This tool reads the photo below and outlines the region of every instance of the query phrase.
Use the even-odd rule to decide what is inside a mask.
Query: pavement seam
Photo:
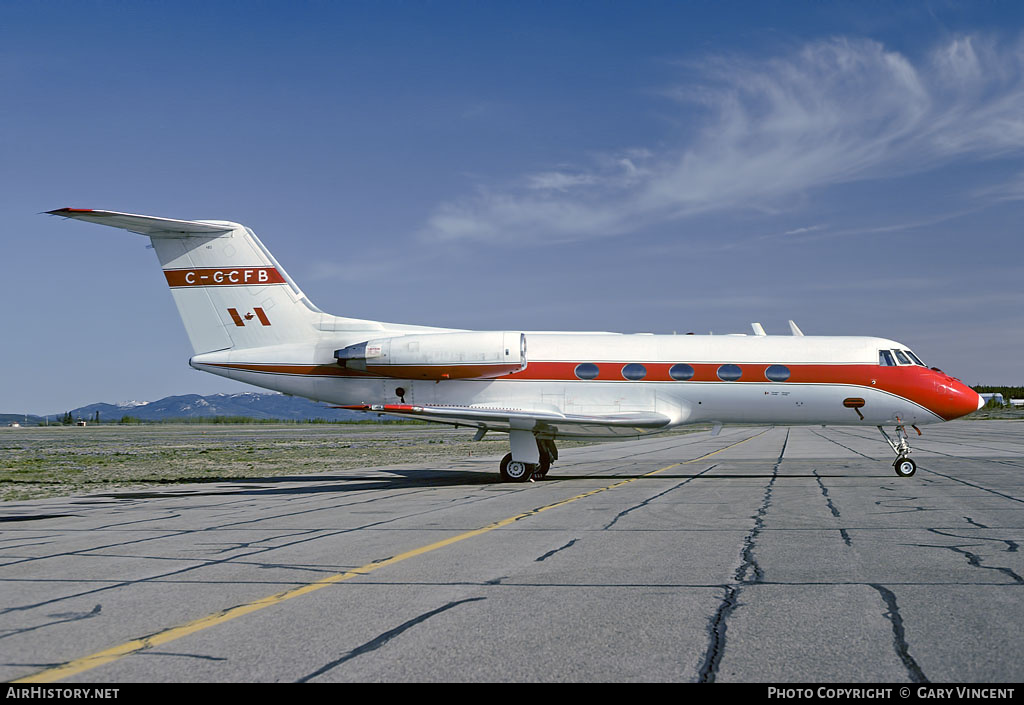
[[[515,515],[473,530],[386,558],[294,588],[250,602],[222,610],[175,627],[167,628],[153,634],[126,642],[118,645],[12,681],[14,683],[54,682],[120,659],[130,654],[175,640],[210,627],[353,578],[365,575],[384,567],[505,527],[530,517],[665,471],[678,466],[697,462],[730,449],[767,433],[766,430],[690,460],[677,462],[656,470]]]

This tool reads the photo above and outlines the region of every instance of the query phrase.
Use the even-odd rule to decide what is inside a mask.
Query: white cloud
[[[978,188],[973,191],[973,195],[977,198],[998,201],[1015,201],[1024,200],[1024,172],[1021,172],[1008,179],[998,183]]]
[[[578,186],[595,184],[596,178],[590,174],[569,174],[561,172],[546,172],[528,177],[528,188],[536,190],[550,190],[565,191]]]
[[[815,225],[813,226],[801,227],[787,231],[783,234],[790,235],[804,234],[806,233],[818,231],[826,226],[820,225]]]
[[[749,209],[776,211],[798,204],[809,190],[852,181],[918,173],[960,160],[978,160],[1024,152],[1024,50],[1019,42],[1006,46],[974,37],[954,39],[916,62],[871,40],[840,38],[808,44],[788,56],[765,60],[720,57],[684,66],[691,80],[662,92],[684,116],[703,116],[690,142],[660,149],[637,149],[591,158],[585,167],[543,171],[520,179],[525,186],[498,190],[487,189],[438,206],[423,233],[434,239],[517,239],[572,240],[631,232],[649,224],[670,222],[710,211]]]

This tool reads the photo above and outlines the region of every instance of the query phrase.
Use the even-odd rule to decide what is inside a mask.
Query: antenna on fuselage
[[[788,321],[792,336],[804,336],[804,334],[801,330],[793,320]]]
[[[755,336],[765,336],[767,335],[762,325],[762,324],[755,322],[751,324],[752,328]]]

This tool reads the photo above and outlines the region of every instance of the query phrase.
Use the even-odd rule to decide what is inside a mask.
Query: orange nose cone
[[[938,408],[934,410],[947,420],[955,419],[980,410],[985,405],[985,400],[975,391],[958,380],[942,375],[943,379],[936,381],[936,390],[938,394]]]

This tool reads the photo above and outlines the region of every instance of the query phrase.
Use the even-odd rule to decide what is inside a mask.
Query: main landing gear
[[[893,464],[894,469],[897,475],[901,477],[910,477],[914,475],[916,471],[916,463],[908,457],[912,450],[909,444],[909,440],[904,425],[898,424],[896,428],[897,441],[895,442],[888,436],[881,425],[877,427],[885,439],[896,454],[897,458]],[[914,426],[915,430],[921,435],[921,431]]]
[[[513,459],[513,453],[506,454],[500,463],[500,474],[503,481],[508,482],[531,482],[545,477],[554,461],[558,459],[558,453],[553,440],[543,439],[536,439],[538,454],[538,462],[534,463]]]

